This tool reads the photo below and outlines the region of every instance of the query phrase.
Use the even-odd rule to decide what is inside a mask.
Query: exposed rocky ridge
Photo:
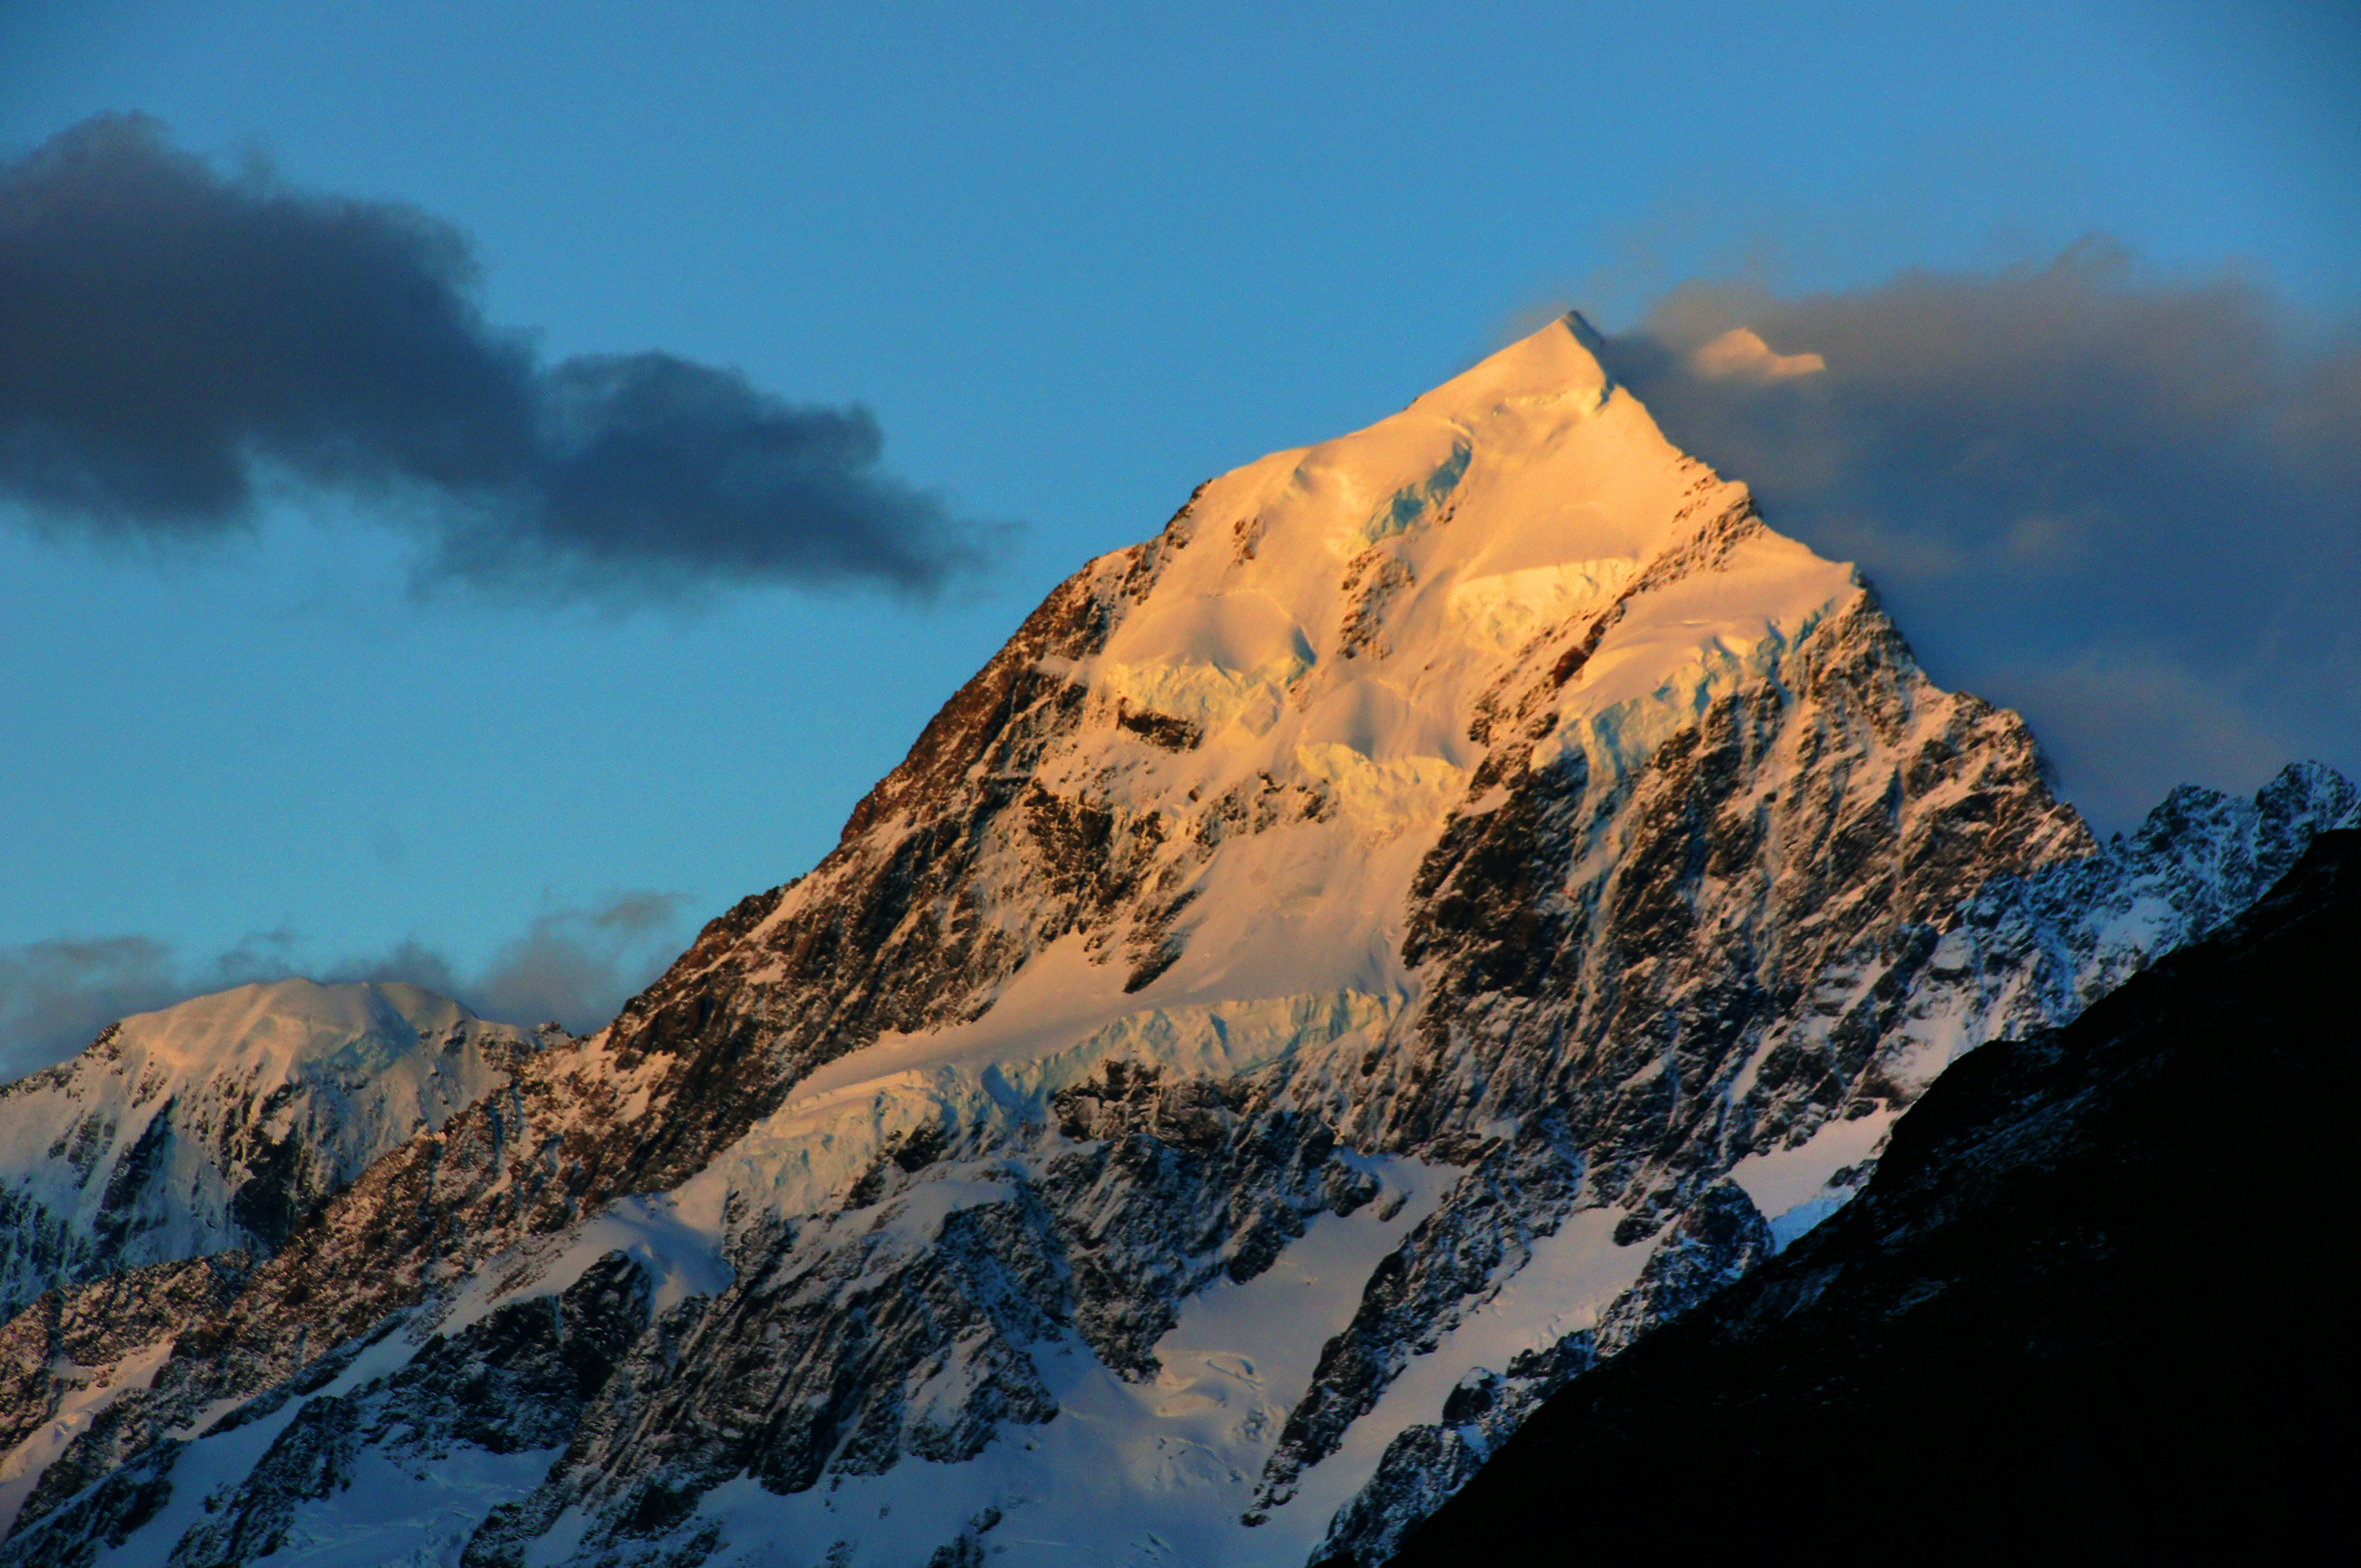
[[[51,1412],[64,1388],[80,1386],[88,1370],[111,1365],[133,1352],[173,1334],[186,1321],[224,1304],[242,1281],[248,1265],[243,1254],[228,1254],[197,1260],[151,1265],[64,1290],[47,1291],[0,1330],[0,1376],[9,1382],[5,1406],[0,1406],[0,1452],[13,1447]]]
[[[203,1495],[165,1560],[174,1568],[248,1563],[280,1552],[308,1504],[303,1543],[316,1550],[339,1532],[352,1538],[358,1560],[392,1560],[422,1535],[417,1561],[449,1560],[499,1498],[542,1471],[582,1424],[591,1398],[612,1384],[619,1364],[650,1322],[650,1280],[630,1258],[609,1254],[560,1292],[508,1304],[451,1333],[429,1333],[391,1373],[375,1372],[361,1360],[371,1345],[355,1345],[211,1426],[206,1445],[243,1444],[247,1462],[218,1486],[186,1437],[170,1434],[130,1453],[12,1552],[12,1561],[59,1565],[87,1563],[150,1521],[173,1499],[176,1486],[194,1486]],[[386,1531],[383,1493],[423,1493],[433,1511],[406,1532]],[[354,1503],[343,1498],[364,1477],[371,1493]],[[352,1517],[323,1519],[343,1502]],[[463,1508],[456,1527],[448,1516],[454,1500]]]
[[[2361,833],[2322,836],[2265,900],[2228,929],[2131,978],[2063,1029],[1987,1047],[1944,1079],[1898,1125],[1874,1179],[1847,1211],[1691,1317],[1564,1389],[1392,1560],[1402,1568],[1483,1560],[1711,1563],[1763,1554],[1764,1519],[1779,1520],[1779,1557],[1831,1563],[1890,1562],[1895,1539],[1926,1562],[2332,1563],[2361,1553],[2356,1405],[2361,1376],[2347,1323],[2345,1110],[2361,1072],[2360,1031],[2342,977],[2361,931]],[[1850,1509],[1795,1507],[1841,1476],[1844,1495],[1875,1500],[1875,1530]],[[2238,1323],[2194,1348],[2196,1324]]]
[[[1927,960],[1938,979],[1960,971],[1991,975],[2023,970],[2029,983],[1997,1004],[2019,1010],[2004,1033],[2016,1034],[2071,1015],[2159,957],[2212,930],[2243,912],[2292,868],[2321,832],[2361,820],[2361,788],[2322,763],[2291,763],[2250,800],[2196,786],[2179,786],[2129,834],[2119,835],[2093,857],[2059,861],[2026,877],[1991,883],[1950,918],[1943,945]]]
[[[1333,1520],[1322,1554],[1350,1561],[1382,1562],[1405,1529],[1423,1519],[1464,1485],[1543,1401],[1603,1358],[1620,1352],[1646,1331],[1687,1312],[1772,1255],[1772,1237],[1758,1211],[1742,1191],[1726,1183],[1708,1189],[1680,1217],[1642,1269],[1639,1281],[1601,1314],[1598,1328],[1575,1331],[1543,1350],[1528,1350],[1510,1359],[1499,1371],[1479,1366],[1465,1375],[1444,1400],[1436,1421],[1411,1426],[1389,1443],[1371,1478]]]
[[[1271,458],[1204,488],[1156,540],[1096,562],[1061,587],[935,720],[809,877],[740,904],[600,1036],[519,1062],[500,1090],[383,1158],[258,1270],[235,1303],[185,1328],[150,1390],[121,1399],[33,1500],[49,1519],[0,1551],[26,1562],[110,1532],[195,1529],[148,1507],[253,1431],[179,1438],[231,1403],[346,1397],[337,1356],[406,1356],[440,1325],[558,1294],[618,1245],[655,1278],[647,1321],[551,1465],[486,1503],[470,1561],[691,1562],[785,1538],[834,1563],[921,1561],[1084,1529],[1151,1533],[1202,1561],[1300,1563],[1320,1544],[1389,1542],[1443,1495],[1414,1473],[1493,1447],[1550,1388],[1761,1258],[1797,1218],[1853,1190],[1885,1124],[1960,1051],[2078,1009],[2091,976],[2139,965],[2241,903],[2258,866],[2352,804],[2349,785],[2317,771],[2245,815],[2220,800],[2100,859],[2015,717],[1935,689],[1859,583],[1763,528],[1743,491],[1678,455],[1557,327],[1354,438]],[[324,1510],[310,1462],[262,1475],[258,1452],[234,1480],[256,1519]],[[1304,1294],[1210,1349],[1198,1321],[1285,1285]],[[1546,1279],[1581,1309],[1520,1318]],[[838,1497],[888,1499],[893,1519],[838,1513]],[[1110,1487],[1088,1519],[1056,1509]]]
[[[1881,1117],[1914,1100],[1939,1062],[1975,1040],[2022,1037],[2064,1023],[2143,966],[2204,935],[2249,905],[2298,861],[2320,832],[2361,819],[2361,789],[2319,763],[2291,765],[2250,800],[2184,785],[2136,828],[2087,857],[2054,861],[2026,876],[1998,876],[1935,923],[1900,930],[1888,939],[1886,962],[1839,961],[1825,970],[1799,1032],[1816,1044],[1825,1081],[1844,1093],[1785,1100],[1813,1113]],[[1367,1488],[1337,1519],[1323,1552],[1371,1563],[1385,1561],[1403,1533],[1455,1488],[1560,1381],[1510,1375],[1472,1428],[1447,1420],[1409,1429],[1388,1452]],[[1366,1301],[1349,1333],[1332,1348],[1331,1377],[1346,1387],[1396,1368],[1422,1338],[1378,1313],[1432,1275],[1430,1318],[1440,1320],[1481,1288],[1484,1270],[1424,1255],[1408,1258],[1400,1283]],[[1766,1255],[1751,1226],[1726,1217],[1745,1196],[1726,1186],[1705,1190],[1716,1202],[1718,1250],[1685,1249],[1697,1277],[1721,1281]],[[1514,1244],[1509,1228],[1483,1217],[1504,1208],[1528,1215],[1539,1205],[1482,1202],[1463,1218],[1449,1205],[1427,1223],[1458,1248],[1488,1233],[1504,1254]],[[1797,1223],[1813,1223],[1849,1200],[1877,1167],[1873,1159],[1837,1167],[1825,1187],[1795,1207]],[[1622,1299],[1602,1315],[1622,1343],[1697,1299],[1687,1291],[1642,1313]],[[1317,1407],[1290,1422],[1289,1437],[1309,1452],[1323,1433]],[[1576,1334],[1563,1349],[1586,1368],[1605,1346]],[[1709,1157],[1686,1162],[1690,1173],[1730,1167]],[[1786,1042],[1759,1050],[1766,1072]],[[1785,1130],[1787,1140],[1813,1130],[1804,1122]],[[1274,1467],[1290,1453],[1284,1439]]]
[[[143,1387],[186,1323],[221,1310],[241,1286],[249,1264],[244,1254],[227,1254],[195,1260],[153,1264],[69,1288],[47,1290],[0,1330],[0,1520],[12,1526],[24,1500],[67,1444],[125,1394]]]
[[[284,1545],[300,1505],[352,1486],[364,1452],[389,1460],[413,1482],[425,1483],[473,1450],[490,1455],[534,1454],[544,1459],[574,1438],[593,1398],[609,1388],[624,1357],[651,1322],[651,1281],[630,1258],[615,1253],[600,1260],[561,1292],[507,1304],[456,1333],[433,1335],[399,1371],[362,1381],[348,1393],[319,1395],[302,1405],[244,1478],[208,1500],[207,1519],[174,1545],[172,1568],[250,1562]],[[463,1530],[445,1544],[458,1547],[472,1531]]]

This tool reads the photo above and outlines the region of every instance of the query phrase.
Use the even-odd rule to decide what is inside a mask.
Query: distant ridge
[[[83,1283],[120,1269],[231,1250],[274,1251],[302,1221],[381,1155],[473,1102],[503,1079],[508,1062],[541,1043],[531,1032],[481,1021],[457,1003],[410,984],[323,984],[293,979],[236,988],[120,1020],[77,1057],[0,1087],[0,1316],[11,1315],[47,1288]]]

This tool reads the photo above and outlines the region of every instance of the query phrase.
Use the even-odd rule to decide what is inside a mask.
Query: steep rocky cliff
[[[1339,1550],[1380,1555],[1546,1393],[1753,1266],[1858,1189],[1895,1115],[1963,1051],[2070,1015],[2106,985],[2235,910],[2355,797],[2325,770],[2293,771],[2256,804],[2184,794],[2139,836],[2102,849],[2050,791],[2016,717],[1932,686],[1859,578],[1769,530],[1744,491],[1671,448],[1564,321],[1356,435],[1267,458],[1206,485],[1154,540],[1089,564],[941,711],[811,874],[732,908],[605,1032],[519,1059],[492,1093],[393,1150],[181,1332],[148,1386],[117,1398],[31,1493],[7,1562],[211,1561],[270,1541],[375,1541],[469,1563],[1301,1563]]]
[[[1394,1561],[1402,1568],[1487,1562],[1709,1563],[1760,1559],[1832,1563],[1912,1562],[2331,1563],[2361,1557],[2361,1361],[2352,1346],[2345,1269],[2356,1229],[2344,1194],[2345,1105],[2361,1080],[2361,1032],[2343,975],[2361,932],[2361,833],[2326,835],[2262,904],[2225,930],[2132,979],[2063,1030],[1993,1046],[1943,1080],[1898,1125],[1877,1174],[1853,1205],[1761,1272],[1549,1402]]]

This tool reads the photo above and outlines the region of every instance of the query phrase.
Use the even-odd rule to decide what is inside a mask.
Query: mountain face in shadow
[[[1941,1562],[2361,1562],[2361,1435],[2349,1280],[2354,1241],[2351,1108],[2361,1070],[2361,1014],[2352,978],[2361,938],[2361,832],[2325,833],[2261,903],[2227,930],[2135,977],[2059,1032],[1982,1047],[1957,1065],[1898,1123],[1872,1181],[1850,1205],[1777,1260],[1555,1395],[1392,1559],[1399,1568],[1473,1563]]]

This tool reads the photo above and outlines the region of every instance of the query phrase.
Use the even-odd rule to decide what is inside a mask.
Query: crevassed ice
[[[1301,744],[1295,748],[1296,761],[1305,773],[1329,785],[1343,814],[1372,837],[1384,838],[1439,821],[1466,787],[1470,773],[1439,757],[1413,755],[1375,761],[1348,744],[1323,741]]]
[[[1240,673],[1206,663],[1170,661],[1144,664],[1107,664],[1099,671],[1101,686],[1137,707],[1190,720],[1211,737],[1237,721],[1257,737],[1268,731],[1284,712],[1286,688],[1310,667],[1303,660],[1288,656]]]
[[[1454,586],[1448,598],[1448,611],[1471,641],[1506,652],[1521,646],[1534,633],[1586,607],[1609,601],[1636,575],[1636,562],[1620,557],[1563,563],[1466,579]]]
[[[1432,513],[1452,494],[1466,473],[1474,450],[1465,439],[1455,443],[1450,455],[1423,478],[1396,490],[1356,527],[1348,530],[1344,543],[1367,546],[1405,532]]]
[[[1024,1049],[959,1049],[960,1029],[944,1031],[939,1050],[925,1037],[886,1036],[850,1060],[871,1055],[885,1071],[794,1101],[753,1129],[715,1164],[679,1190],[685,1203],[709,1184],[752,1198],[779,1213],[812,1212],[834,1203],[893,1142],[926,1125],[1012,1127],[1046,1119],[1052,1095],[1089,1080],[1113,1059],[1162,1069],[1175,1080],[1224,1080],[1357,1033],[1375,1039],[1398,1010],[1400,998],[1348,990],[1139,1009]]]
[[[1642,693],[1609,701],[1564,725],[1534,748],[1533,765],[1547,766],[1577,751],[1584,753],[1592,778],[1620,782],[1642,771],[1664,741],[1697,720],[1718,701],[1761,680],[1774,668],[1783,653],[1804,635],[1809,626],[1791,633],[1774,626],[1750,647],[1726,637],[1709,643]]]

